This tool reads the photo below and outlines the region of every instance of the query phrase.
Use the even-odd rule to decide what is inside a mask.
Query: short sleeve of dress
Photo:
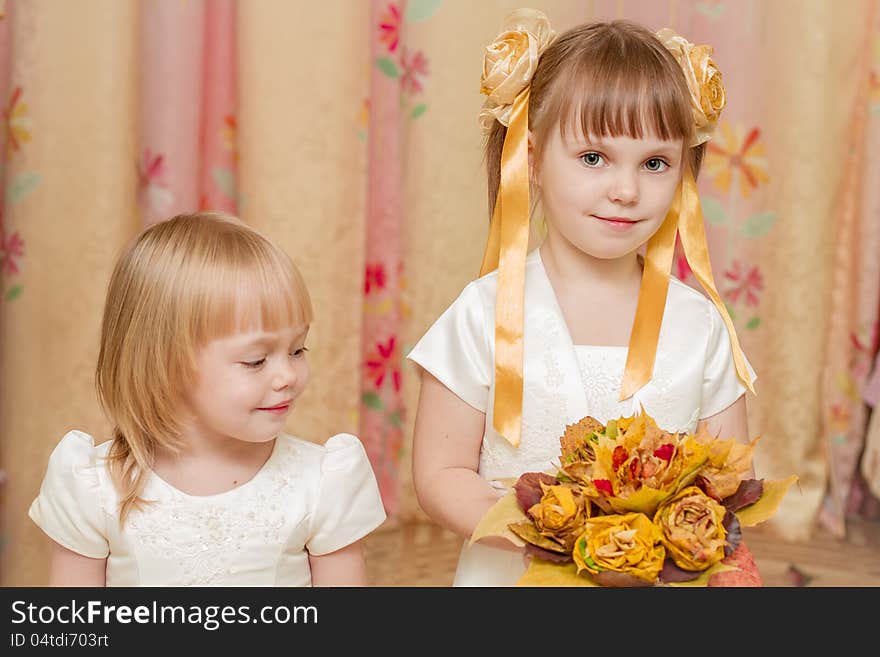
[[[50,538],[70,550],[91,558],[106,558],[109,553],[106,518],[101,495],[101,481],[97,471],[96,450],[92,437],[80,431],[70,431],[63,437],[50,456],[46,472],[38,495],[29,508],[28,515]]]
[[[471,283],[434,323],[409,353],[407,357],[425,369],[470,406],[486,413],[493,366],[493,357],[488,334],[489,329],[484,308],[475,283]]]
[[[359,439],[351,434],[339,434],[330,438],[324,445],[325,451],[321,466],[321,475],[316,504],[311,517],[309,538],[305,544],[309,552],[317,556],[334,552],[364,537],[384,522],[386,515],[375,476],[365,451]]]
[[[714,305],[709,305],[709,311],[711,322],[711,329],[707,346],[702,392],[700,419],[709,417],[722,411],[732,404],[748,390],[737,375],[729,335],[723,319]],[[746,365],[754,383],[757,375],[746,357]]]

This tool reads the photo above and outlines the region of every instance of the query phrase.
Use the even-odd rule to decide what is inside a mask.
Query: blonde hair
[[[145,501],[140,497],[157,448],[176,450],[180,443],[180,403],[187,385],[194,377],[196,351],[212,339],[251,329],[275,330],[288,326],[306,326],[312,322],[312,309],[308,291],[297,267],[283,250],[235,217],[214,213],[181,214],[145,229],[118,259],[110,279],[105,303],[96,371],[96,387],[101,404],[114,426],[108,460],[111,478],[120,496],[120,522]]]
[[[638,24],[623,20],[582,24],[561,34],[543,51],[531,81],[528,118],[534,146],[533,156],[538,163],[550,131],[558,126],[564,136],[573,130],[585,135],[642,138],[648,129],[661,139],[683,139],[685,144],[690,142],[695,129],[687,83],[679,64],[654,34]],[[496,120],[487,137],[484,149],[488,178],[489,216],[493,211],[500,183],[502,150],[507,128]],[[687,161],[696,177],[706,147],[702,144],[687,151]]]

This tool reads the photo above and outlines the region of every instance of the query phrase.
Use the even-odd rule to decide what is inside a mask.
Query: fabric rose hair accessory
[[[506,19],[501,32],[485,50],[480,92],[487,97],[479,116],[481,126],[484,133],[488,132],[496,120],[508,127],[513,103],[518,94],[529,84],[537,66],[540,56],[556,35],[545,13],[525,7],[512,13]]]
[[[684,72],[690,93],[695,126],[695,137],[691,147],[696,146],[710,139],[714,131],[726,101],[722,75],[712,58],[713,48],[708,45],[695,45],[668,28],[663,28],[656,33],[657,37],[676,59]]]

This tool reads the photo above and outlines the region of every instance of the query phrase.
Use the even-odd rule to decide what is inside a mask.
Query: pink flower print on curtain
[[[34,192],[41,183],[41,176],[38,172],[22,169],[22,154],[35,136],[28,112],[27,95],[22,85],[13,85],[3,111],[4,128],[2,132],[5,143],[5,165],[2,169],[0,183],[0,278],[2,282],[2,300],[11,301],[22,295],[23,285],[19,280],[25,256],[25,243],[20,232],[8,224],[6,218],[11,215],[10,208]],[[8,53],[8,32],[4,21],[0,33],[0,47],[3,53],[0,63],[3,87],[9,86]]]
[[[205,210],[218,210],[234,214],[239,213],[239,198],[237,190],[237,168],[238,164],[236,102],[235,0],[213,0],[206,6],[204,56],[202,132],[201,175],[199,208]]]
[[[238,214],[237,169],[235,30],[235,0],[221,0],[180,2],[176,0],[155,0],[142,5],[143,44],[142,49],[142,147],[138,169],[140,185],[139,205],[143,222],[147,225],[181,212],[209,209]]]
[[[400,41],[401,17],[401,9],[396,3],[385,3],[379,2],[380,5],[385,4],[379,23],[380,37],[380,43],[386,46],[388,51],[392,53],[396,51]],[[376,4],[374,1],[374,9]]]
[[[0,282],[3,301],[12,301],[21,295],[23,288],[20,278],[26,253],[26,246],[19,230],[9,224],[10,208],[36,190],[42,180],[39,173],[22,168],[22,153],[34,138],[34,127],[29,116],[26,90],[22,85],[12,81],[10,66],[11,37],[9,23],[9,12],[4,4],[0,4],[0,97],[6,101],[2,104],[3,124],[0,134],[0,151],[5,157],[0,172]]]
[[[365,292],[362,337],[363,370],[359,433],[376,474],[386,511],[390,516],[397,507],[399,451],[403,441],[402,423],[403,403],[399,382],[400,352],[395,347],[401,324],[400,300],[401,242],[401,160],[400,121],[401,87],[397,76],[392,77],[375,69],[371,71],[368,127],[368,182],[364,287]],[[375,63],[399,48],[401,13],[400,5],[382,0],[374,0],[372,11],[374,29],[371,35],[371,58]]]
[[[416,0],[402,1],[372,0],[370,95],[363,103],[357,136],[368,141],[368,182],[362,337],[362,385],[359,432],[376,473],[387,514],[392,515],[397,509],[405,408],[402,393],[400,328],[407,311],[402,300],[404,284],[401,235],[402,223],[402,135],[406,122],[421,118],[429,109],[423,98],[430,69],[428,57],[423,51],[404,45],[403,25],[428,20],[440,6],[440,0]]]
[[[7,159],[11,159],[16,153],[20,152],[24,144],[30,141],[32,137],[27,116],[27,106],[23,98],[23,88],[17,85],[12,91],[4,111],[4,116],[6,139],[6,153]]]
[[[140,183],[139,208],[144,225],[149,225],[178,213],[197,209],[199,204],[203,75],[203,49],[205,30],[205,5],[203,1],[154,0],[142,3],[141,90],[141,161],[138,165]]]

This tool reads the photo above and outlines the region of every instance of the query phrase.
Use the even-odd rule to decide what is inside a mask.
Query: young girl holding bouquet
[[[407,356],[421,367],[421,389],[415,424],[413,467],[416,492],[423,509],[440,524],[467,538],[510,481],[526,471],[548,471],[559,455],[559,439],[567,426],[589,415],[603,422],[645,411],[665,430],[694,432],[698,427],[748,443],[745,392],[752,389],[754,373],[739,346],[734,328],[713,284],[695,181],[705,148],[725,101],[721,78],[708,46],[695,46],[666,29],[656,34],[627,21],[584,24],[556,36],[542,12],[525,9],[513,13],[485,54],[481,90],[488,97],[480,116],[485,136],[491,222],[480,278],[470,283]],[[460,586],[512,586],[525,571],[522,549],[497,536],[464,546],[453,584]],[[692,269],[710,298],[669,276],[677,232]],[[528,253],[530,216],[537,206],[543,211],[546,235],[538,248]],[[744,545],[739,546],[740,582],[760,586],[760,578]]]
[[[102,586],[263,585],[315,586],[367,584],[360,540],[385,520],[385,514],[375,477],[360,441],[353,435],[337,434],[321,445],[287,435],[281,429],[309,379],[306,340],[312,317],[309,295],[297,267],[280,248],[235,218],[208,213],[178,216],[146,229],[116,263],[107,292],[97,369],[98,395],[114,426],[112,439],[98,444],[84,431],[68,431],[53,452],[38,496],[28,514],[52,540],[50,585]]]

